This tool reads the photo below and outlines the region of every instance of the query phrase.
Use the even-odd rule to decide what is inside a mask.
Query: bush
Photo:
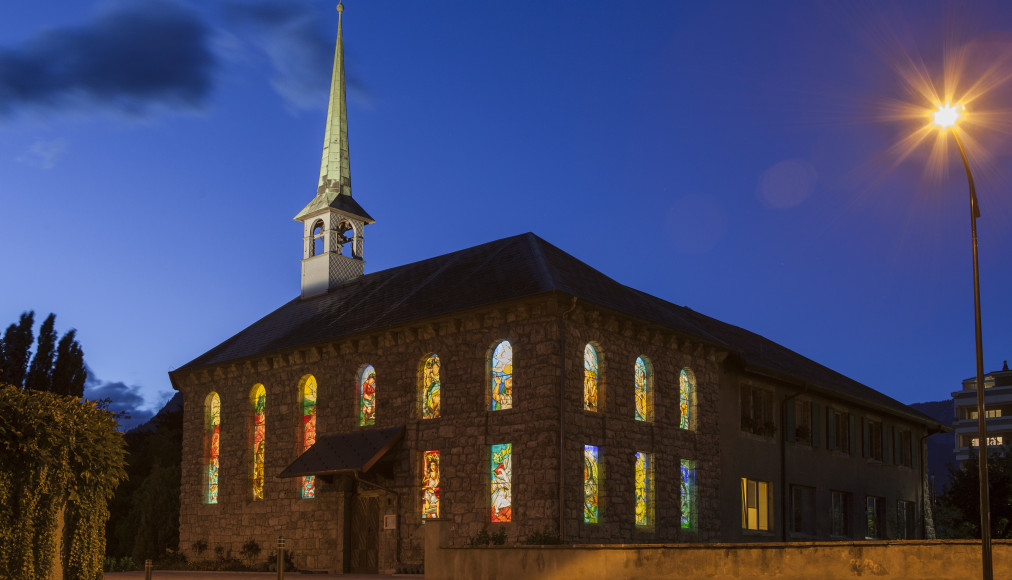
[[[492,534],[489,533],[487,526],[484,526],[480,532],[469,541],[468,545],[475,546],[504,545],[507,537],[505,528],[500,528],[500,530]]]

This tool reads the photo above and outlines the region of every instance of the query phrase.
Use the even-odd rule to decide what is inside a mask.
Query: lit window
[[[599,452],[597,446],[584,445],[584,519],[585,523],[597,523],[599,514]]]
[[[771,482],[759,481],[741,477],[742,521],[742,528],[746,530],[769,531],[772,527],[772,516],[770,508],[772,503],[772,486]]]
[[[365,426],[375,425],[376,401],[376,373],[373,365],[366,365],[362,371],[359,378],[359,389],[360,411],[359,426]]]
[[[599,369],[598,354],[594,346],[589,343],[585,345],[584,354],[584,410],[598,412],[599,396]]]
[[[653,412],[652,373],[649,361],[644,356],[640,356],[635,359],[634,373],[635,419],[639,421],[653,421]]]
[[[213,392],[205,398],[205,443],[207,451],[206,478],[207,483],[205,501],[209,504],[218,504],[219,474],[220,426],[220,399],[217,393]]]
[[[635,475],[634,479],[635,497],[635,525],[640,526],[652,526],[653,504],[653,477],[652,454],[638,451],[635,455]]]
[[[1003,436],[990,436],[987,438],[988,446],[999,446],[1003,444]],[[973,437],[970,441],[970,446],[975,447],[979,446],[979,437]]]
[[[695,521],[696,475],[695,461],[686,460],[682,460],[680,466],[681,470],[680,497],[680,516],[682,529],[695,529]]]
[[[513,364],[513,350],[510,342],[504,340],[496,345],[490,358],[490,394],[488,410],[492,411],[503,410],[512,408],[512,392],[513,380],[512,376]]]
[[[312,375],[307,375],[301,380],[300,396],[302,403],[302,429],[303,451],[307,450],[315,443],[317,419],[317,381]],[[315,498],[315,476],[304,476],[302,479],[301,498]]]
[[[253,429],[252,446],[252,491],[254,500],[263,500],[263,495],[265,460],[265,411],[266,395],[264,386],[256,383],[251,392],[252,420]]]
[[[432,450],[423,452],[422,491],[422,519],[431,519],[438,518],[440,513],[439,499],[440,497],[440,454],[438,450]]]
[[[437,354],[431,354],[424,359],[422,365],[421,398],[422,412],[421,414],[423,419],[433,419],[440,417],[440,391],[441,387],[440,374],[440,360]]]
[[[680,424],[680,428],[685,429],[691,429],[693,419],[692,415],[693,411],[695,395],[696,381],[693,371],[689,368],[685,368],[680,371],[679,384]]]
[[[491,507],[490,522],[511,522],[512,500],[511,488],[512,474],[512,443],[491,445],[490,453],[491,499]]]

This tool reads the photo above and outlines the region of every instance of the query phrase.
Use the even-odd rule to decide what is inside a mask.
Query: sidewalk
[[[152,576],[152,580],[160,580],[165,579],[178,580],[277,580],[277,572],[228,572],[166,571],[154,570]],[[384,574],[302,574],[298,572],[285,572],[285,580],[320,580],[327,579],[360,580],[423,580],[425,575],[407,574],[388,575]],[[128,572],[105,573],[105,578],[111,580],[144,580],[144,572],[140,571]]]

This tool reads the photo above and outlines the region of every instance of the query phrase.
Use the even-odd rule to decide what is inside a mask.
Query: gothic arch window
[[[325,244],[326,246],[325,233],[326,231],[324,222],[322,220],[318,220],[313,224],[311,232],[312,237],[311,256],[323,254],[326,250]]]
[[[306,375],[301,379],[299,389],[299,398],[301,402],[302,418],[300,438],[303,442],[301,452],[308,450],[316,441],[317,421],[317,383],[314,375]],[[304,476],[302,479],[301,492],[301,498],[315,498],[315,476]]]
[[[635,419],[639,421],[653,421],[653,382],[652,367],[648,358],[644,356],[638,356],[635,361],[634,366],[634,387],[635,409]]]
[[[430,354],[423,359],[421,366],[421,379],[420,383],[421,399],[421,415],[423,419],[433,419],[440,417],[440,403],[441,399],[440,394],[441,387],[440,370],[440,357],[436,354]]]
[[[599,383],[600,379],[598,350],[590,343],[586,343],[584,350],[584,409],[588,411],[597,412],[599,409]]]
[[[206,485],[205,504],[218,504],[219,474],[220,426],[220,398],[216,392],[211,392],[205,399],[205,408],[204,421],[206,458],[205,469]]]
[[[265,418],[266,394],[264,386],[258,383],[251,389],[250,398],[252,421],[252,434],[251,441],[252,467],[251,472],[253,500],[263,500],[265,449],[266,445],[265,434]]]
[[[512,408],[513,364],[513,349],[511,343],[507,340],[503,340],[495,345],[489,358],[489,394],[488,411],[494,411]]]
[[[696,379],[692,370],[686,367],[681,370],[679,380],[680,429],[692,429],[694,425]]]
[[[375,425],[376,403],[376,373],[373,365],[366,365],[361,372],[358,379],[359,411],[359,426],[368,426]]]

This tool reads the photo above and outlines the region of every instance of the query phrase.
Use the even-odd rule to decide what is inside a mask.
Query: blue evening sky
[[[1007,114],[982,115],[1011,100],[1004,80],[1012,71],[1012,4],[997,2],[647,2],[561,1],[515,2],[348,0],[344,15],[354,197],[378,220],[365,231],[368,273],[530,231],[625,284],[758,333],[904,402],[944,399],[974,372],[968,185],[957,155],[931,159],[933,137],[903,159],[893,146],[923,124],[923,119],[889,119],[899,101],[928,104],[902,80],[916,62],[940,85],[944,64],[968,62],[958,93],[986,71],[990,89],[967,108],[979,123],[966,129],[984,217],[979,220],[985,369],[995,370],[1012,357],[1012,185]],[[143,418],[172,395],[167,374],[299,294],[301,228],[291,218],[315,195],[337,18],[333,0],[53,1],[6,5],[0,19],[0,320],[4,327],[25,310],[56,314],[59,333],[75,327],[93,376],[88,391],[123,400]]]

